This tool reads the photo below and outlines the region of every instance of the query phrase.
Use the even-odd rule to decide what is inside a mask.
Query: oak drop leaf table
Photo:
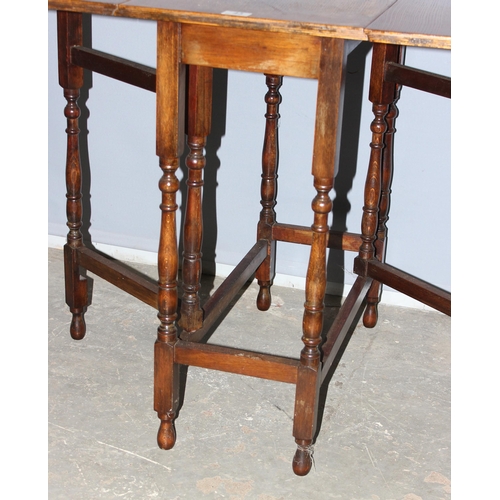
[[[404,46],[451,49],[449,0],[305,0],[301,2],[258,0],[251,2],[240,0],[49,0],[49,9],[57,10],[58,30],[59,81],[67,101],[67,163],[66,167],[68,236],[64,250],[66,301],[73,316],[70,330],[74,340],[85,337],[84,314],[88,305],[85,270],[91,271],[158,310],[159,325],[154,350],[154,408],[159,418],[158,445],[165,450],[173,447],[176,439],[174,424],[179,402],[179,366],[190,365],[296,384],[293,432],[297,446],[292,468],[297,475],[307,475],[312,465],[312,445],[316,432],[319,389],[364,307],[363,323],[368,327],[375,327],[381,284],[386,284],[449,315],[452,295],[385,263],[386,228],[392,172],[394,122],[397,114],[396,104],[402,84],[450,98],[451,79],[404,66]],[[82,204],[78,122],[80,111],[77,103],[85,68],[156,93],[157,113],[156,149],[162,174],[159,184],[161,195],[161,221],[158,257],[158,283],[154,285],[120,264],[84,245],[82,237]],[[200,304],[203,170],[205,166],[204,148],[210,131],[213,67],[264,73],[267,85],[261,190],[261,212],[257,227],[257,242],[205,304]],[[204,342],[218,319],[245,283],[255,275],[260,288],[256,307],[265,312],[270,306],[277,240],[310,245],[310,257],[306,280],[302,338],[304,345],[298,360],[208,344]],[[347,52],[361,40],[374,43],[369,98],[373,106],[372,138],[361,223],[361,234],[331,232],[328,219],[333,207],[329,192],[333,189]],[[283,75],[318,79],[317,105],[312,164],[313,184],[317,194],[312,201],[312,226],[306,227],[278,223],[275,214],[278,152],[277,127]],[[83,13],[153,20],[157,22],[157,65],[154,69],[83,46]],[[357,252],[354,268],[357,278],[327,334],[322,340],[324,300],[326,285],[326,255],[328,247]],[[176,173],[186,141],[189,149],[186,159],[188,175],[182,263],[178,256],[176,221],[178,181]],[[183,271],[178,284],[179,263]]]

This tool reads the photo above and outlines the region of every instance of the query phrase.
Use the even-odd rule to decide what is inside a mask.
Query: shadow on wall
[[[347,231],[347,217],[351,209],[351,204],[349,200],[349,196],[356,173],[358,158],[358,151],[362,105],[365,96],[363,88],[367,55],[371,49],[371,44],[367,42],[361,42],[349,55],[347,61],[343,116],[341,132],[341,139],[339,165],[334,184],[333,215],[332,228],[337,231]],[[327,281],[339,286],[334,291],[336,295],[342,296],[345,279],[345,252],[341,250],[330,249],[327,267]],[[351,231],[359,232],[361,224],[361,217],[359,228],[351,228]],[[354,208],[361,213],[361,207]]]
[[[211,132],[208,138],[205,150],[206,164],[203,175],[204,175],[203,198],[202,202],[203,220],[202,265],[203,274],[214,277],[216,273],[216,249],[218,228],[217,223],[217,175],[221,162],[218,156],[218,151],[221,145],[226,129],[227,90],[228,80],[228,69],[213,69],[213,76],[212,113]],[[185,160],[190,148],[186,147],[183,156],[180,161],[180,167],[183,177],[180,187],[180,196],[181,228],[185,227],[184,223],[187,194],[187,187],[185,182],[188,176]],[[179,251],[182,256],[183,232],[182,228],[179,240]]]

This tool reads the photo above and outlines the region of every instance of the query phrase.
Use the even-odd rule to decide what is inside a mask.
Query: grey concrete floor
[[[157,449],[156,436],[159,422],[153,408],[153,347],[158,321],[154,310],[94,276],[92,303],[86,315],[87,336],[78,342],[69,337],[70,314],[64,302],[62,251],[49,248],[49,361],[48,445],[49,455],[48,498],[70,500],[113,499],[232,499],[279,500],[283,499],[422,500],[451,499],[450,468],[450,319],[437,312],[381,306],[379,326],[371,330],[358,326],[323,396],[321,428],[315,444],[314,466],[307,477],[295,477],[290,464],[296,447],[291,432],[295,388],[291,385],[191,367],[187,371],[184,401],[176,422],[177,444],[171,451]],[[274,287],[271,311],[263,313],[254,308],[256,285],[249,286],[209,342],[297,357],[300,351],[303,290]],[[143,272],[155,277],[154,266],[138,266]]]

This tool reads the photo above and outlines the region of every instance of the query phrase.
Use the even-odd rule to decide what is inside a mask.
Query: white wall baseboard
[[[95,248],[118,260],[150,265],[157,265],[157,253],[95,242],[93,242]],[[413,308],[432,311],[433,309],[399,292],[386,288],[383,289],[381,303],[387,305]],[[276,274],[274,281],[274,285],[305,290],[305,278],[283,274]],[[347,284],[343,286],[335,283],[327,283],[327,292],[331,294],[337,295],[341,293],[345,297],[351,289],[351,285]],[[62,249],[66,241],[66,238],[52,235],[48,235],[48,247]],[[228,276],[235,266],[216,263],[216,276],[224,278]]]

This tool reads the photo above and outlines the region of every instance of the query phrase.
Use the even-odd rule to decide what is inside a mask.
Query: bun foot
[[[84,338],[86,331],[86,326],[84,318],[83,313],[74,313],[73,316],[70,328],[70,333],[71,337],[75,340],[80,340]]]
[[[312,446],[301,446],[299,445],[295,453],[292,464],[293,470],[296,475],[300,476],[304,476],[308,474],[312,466],[312,457],[313,451]]]
[[[365,312],[363,316],[363,325],[367,328],[373,328],[376,326],[378,319],[378,311],[377,304],[367,304]]]
[[[257,308],[261,311],[266,311],[270,308],[271,304],[271,300],[270,285],[261,285],[260,288],[257,299]]]
[[[158,445],[161,449],[168,450],[173,448],[175,444],[176,440],[176,433],[174,425],[172,421],[162,420],[158,432],[157,439]]]

